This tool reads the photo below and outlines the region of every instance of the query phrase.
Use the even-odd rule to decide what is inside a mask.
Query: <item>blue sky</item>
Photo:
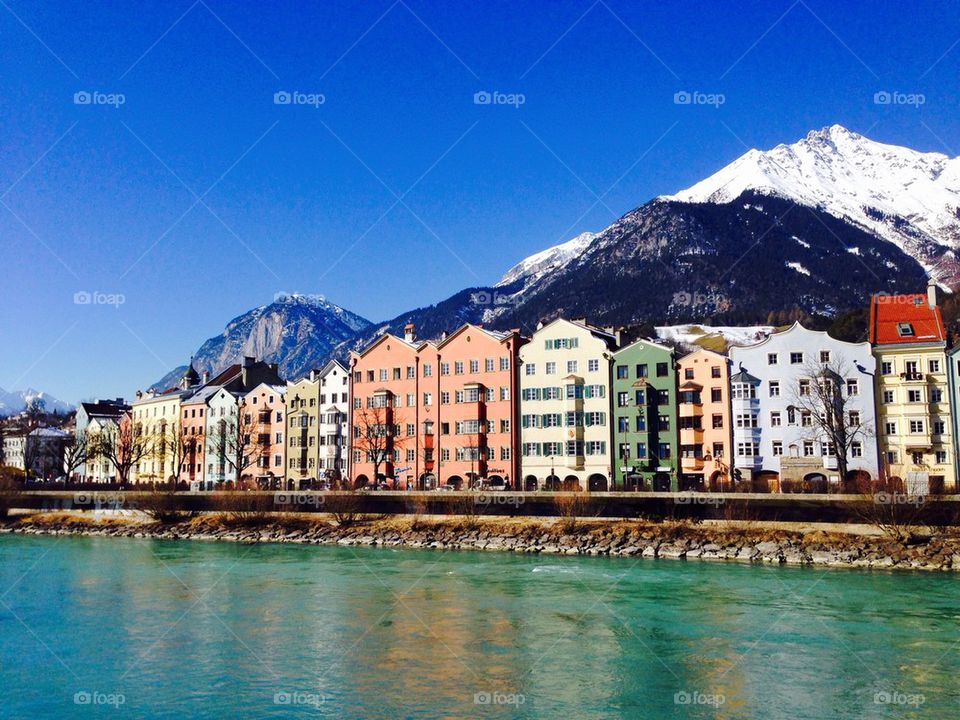
[[[375,321],[441,299],[466,286],[493,282],[518,259],[586,230],[598,230],[651,197],[689,186],[752,148],[793,141],[814,129],[837,122],[878,140],[956,155],[959,145],[960,6],[955,3],[768,2],[638,3],[608,0],[547,3],[374,0],[369,2],[277,3],[175,0],[167,3],[33,3],[5,0],[0,5],[0,249],[2,257],[0,388],[42,388],[66,400],[126,394],[158,378],[234,317],[284,290],[320,294]],[[874,93],[883,90],[925,94],[921,107],[875,105]],[[723,93],[721,107],[674,104],[675,92]],[[483,91],[524,95],[523,105],[474,104],[474,94]],[[284,91],[323,96],[323,104],[274,104],[274,93]],[[101,303],[77,304],[74,294],[99,292]],[[81,92],[100,93],[89,105],[74,102]]]

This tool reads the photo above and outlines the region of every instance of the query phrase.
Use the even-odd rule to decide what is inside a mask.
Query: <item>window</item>
[[[475,374],[479,372],[479,360],[469,360],[469,371],[471,374]]]
[[[932,387],[930,390],[930,403],[938,403],[942,402],[942,389],[937,387]]]
[[[566,387],[566,392],[565,394],[567,399],[579,399],[583,397],[583,386],[575,384],[568,384]]]
[[[522,400],[526,401],[539,400],[541,396],[541,392],[540,388],[526,388],[522,390]]]
[[[629,393],[625,392],[618,392],[617,395],[617,407],[625,407],[629,406]]]
[[[898,464],[898,451],[886,451],[886,459],[889,464]]]
[[[932,431],[934,434],[941,435],[945,434],[945,422],[940,420],[936,420],[932,422]]]
[[[736,417],[736,426],[739,428],[755,428],[758,426],[757,421],[758,416],[751,413],[739,414]]]
[[[659,460],[667,460],[671,459],[672,455],[671,447],[670,443],[659,443]]]
[[[432,406],[432,393],[426,391],[423,395],[423,406]]]
[[[536,373],[536,367],[534,363],[525,363],[524,366],[525,376],[534,376]]]
[[[774,411],[770,413],[770,423],[771,427],[779,427],[782,425],[781,414],[779,411]]]
[[[902,322],[897,324],[897,328],[898,334],[902,337],[910,337],[914,336],[914,330],[912,324],[906,322]]]
[[[737,455],[741,457],[754,457],[759,456],[759,447],[758,443],[750,442],[737,442]]]
[[[715,442],[712,447],[713,451],[713,458],[724,458],[724,444],[719,442]]]
[[[432,365],[426,362],[423,366],[423,377],[432,377]]]
[[[441,362],[439,366],[441,376],[449,376],[450,372],[449,362]]]
[[[506,371],[510,369],[510,361],[509,357],[502,357],[500,360],[500,371]]]
[[[905,361],[905,374],[910,378],[916,378],[918,374],[918,365],[917,361]]]
[[[732,385],[732,393],[734,399],[754,399],[756,396],[756,387],[753,385],[745,383],[737,383]]]
[[[713,414],[712,417],[712,429],[723,429],[723,416],[720,414]]]
[[[885,435],[897,435],[897,426],[896,422],[886,422],[884,427],[884,431]]]
[[[381,382],[389,380],[388,379],[388,370],[386,369],[380,369],[379,374],[379,379]]]
[[[790,363],[795,365],[803,363],[803,352],[790,352]]]
[[[908,392],[908,402],[913,403],[917,403],[922,402],[922,392],[917,389],[909,389]]]
[[[717,403],[718,402],[722,402],[722,388],[711,388],[711,402]]]
[[[810,381],[806,379],[801,379],[799,382],[799,396],[810,396],[811,392],[811,388]]]
[[[642,442],[638,442],[636,445],[637,455],[636,454],[637,459],[647,459],[647,450],[646,443]]]
[[[440,396],[440,405],[446,405],[450,404],[450,395],[449,391],[441,391]]]
[[[645,364],[636,364],[636,374],[638,378],[644,377],[648,377],[648,366]]]
[[[769,381],[769,397],[780,397],[780,385],[779,381]]]
[[[599,360],[595,359],[588,359],[588,371],[594,372],[599,370]]]
[[[768,365],[778,365],[778,353],[767,353],[767,359]]]
[[[935,462],[938,464],[945,464],[947,461],[947,455],[946,451],[935,451]]]
[[[803,453],[804,457],[810,457],[814,456],[814,445],[813,441],[803,441]]]
[[[861,423],[860,413],[857,411],[850,411],[848,415],[848,419],[850,427],[859,427]]]
[[[488,357],[485,361],[485,372],[493,372],[495,366],[494,359]]]
[[[924,431],[924,420],[910,420],[909,422],[910,434],[922,434]]]
[[[617,426],[618,432],[623,433],[629,432],[629,418],[626,416],[618,416],[617,421]]]
[[[556,374],[556,362],[551,361],[545,364],[545,374],[552,375]]]
[[[812,417],[812,413],[805,411],[801,411],[801,427],[813,427]]]
[[[657,363],[656,368],[656,373],[658,377],[666,377],[668,374],[668,363],[664,362],[660,362],[662,363]]]
[[[891,404],[895,402],[895,394],[893,390],[884,390],[882,394],[884,404]]]
[[[881,364],[881,375],[889,375],[893,373],[893,363],[889,361],[882,361]]]
[[[846,379],[846,388],[848,396],[854,396],[859,395],[859,383],[857,379]]]
[[[829,350],[821,350],[819,354],[820,362],[823,363],[829,363],[831,355]]]
[[[721,378],[721,368],[718,366],[713,366],[711,369],[711,377],[714,378]]]
[[[930,359],[928,362],[928,372],[933,373],[940,373],[940,363],[939,359]]]
[[[590,441],[585,443],[585,451],[586,455],[601,455],[605,454],[605,441]]]
[[[912,463],[915,465],[919,465],[923,464],[923,453],[919,452],[912,452],[911,457]]]
[[[460,375],[464,374],[464,363],[461,361],[455,361],[454,366],[454,372],[456,375]]]
[[[566,444],[566,455],[573,457],[580,457],[584,455],[583,442],[581,441],[568,441]]]
[[[660,414],[658,417],[658,429],[666,431],[666,430],[670,430],[670,415]]]
[[[782,441],[772,441],[772,456],[783,456],[783,446]]]
[[[694,378],[694,370],[691,368],[685,368],[684,371],[684,378],[690,380]]]
[[[578,372],[578,361],[574,360],[568,360],[567,363],[567,373],[574,373]]]
[[[635,432],[646,432],[646,419],[644,415],[637,415],[635,419]]]
[[[407,366],[406,371],[406,375],[407,379],[414,379],[415,377],[415,367],[413,366]]]
[[[625,365],[616,365],[616,375],[617,379],[628,379],[628,367]]]

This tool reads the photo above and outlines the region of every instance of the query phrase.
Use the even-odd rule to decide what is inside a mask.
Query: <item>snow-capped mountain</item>
[[[22,411],[32,402],[36,399],[42,401],[44,410],[48,412],[57,412],[63,414],[73,411],[73,406],[56,398],[49,394],[29,388],[25,390],[7,392],[0,387],[0,417],[16,414]]]
[[[534,282],[540,277],[553,270],[564,265],[582,253],[598,235],[594,233],[585,232],[570,240],[529,256],[506,272],[498,283],[497,287],[509,285],[520,279],[524,279],[526,284]]]
[[[660,198],[669,201],[724,204],[734,202],[746,189],[765,195],[774,195],[846,220],[893,243],[914,257],[940,282],[952,288],[960,286],[960,267],[954,254],[960,244],[960,159],[935,152],[922,152],[903,147],[876,142],[836,124],[811,133],[791,145],[781,144],[768,151],[751,150],[714,174],[685,190]]]
[[[193,364],[199,373],[208,372],[213,376],[245,356],[252,356],[264,361],[277,363],[282,377],[294,378],[304,375],[312,368],[322,366],[329,358],[337,346],[370,326],[369,321],[317,295],[306,295],[291,293],[278,293],[273,303],[255,308],[229,322],[222,333],[205,341],[193,357]],[[183,366],[173,370],[152,387],[164,389],[175,384],[187,367]]]

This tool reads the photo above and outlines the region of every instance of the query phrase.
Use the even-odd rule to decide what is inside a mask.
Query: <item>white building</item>
[[[851,482],[878,476],[874,382],[876,363],[869,343],[849,343],[834,339],[825,332],[810,331],[795,323],[789,330],[773,334],[756,345],[731,348],[731,395],[735,467],[742,478],[763,484],[774,490],[839,488],[838,438],[846,450],[847,480]],[[824,389],[837,393],[828,412],[823,400],[827,395]],[[827,432],[830,423],[838,430]]]

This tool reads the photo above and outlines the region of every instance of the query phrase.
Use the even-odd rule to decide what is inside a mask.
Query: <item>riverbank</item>
[[[0,532],[40,535],[71,535],[260,543],[330,544],[344,546],[374,546],[548,554],[730,561],[789,565],[951,571],[960,570],[960,536],[941,534],[934,536],[917,534],[900,541],[882,535],[812,529],[794,530],[751,522],[702,523],[586,520],[511,518],[381,517],[340,524],[326,517],[304,516],[237,518],[211,514],[167,524],[154,522],[145,516],[79,513],[37,513],[3,519]]]

